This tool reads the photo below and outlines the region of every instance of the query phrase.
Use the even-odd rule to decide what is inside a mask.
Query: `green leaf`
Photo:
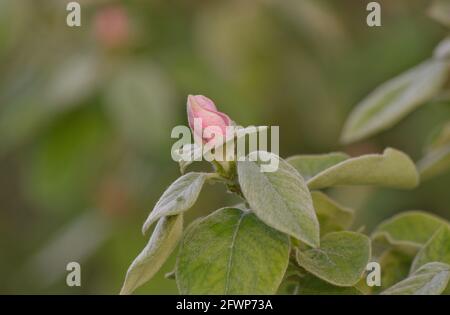
[[[181,294],[275,294],[282,280],[288,264],[290,246],[288,237],[262,223],[255,215],[250,212],[232,208],[224,208],[217,211],[191,225],[185,234],[177,261],[176,272],[176,281]]]
[[[162,217],[158,222],[152,235],[148,243],[140,254],[138,255],[129,268],[122,288],[120,294],[131,294],[135,289],[151,279],[170,255],[180,239],[182,235],[183,225],[183,216],[181,215]]]
[[[372,289],[376,292],[379,292],[385,289],[390,287],[396,283],[408,277],[409,272],[412,260],[413,260],[414,256],[404,252],[401,249],[393,248],[384,252],[380,258],[379,263],[381,267],[381,287],[375,287]]]
[[[104,80],[109,83],[105,88],[105,104],[104,108],[123,138],[137,148],[145,152],[159,153],[159,148],[167,141],[162,132],[155,131],[166,131],[172,129],[172,119],[176,107],[173,86],[165,72],[156,64],[151,63],[146,59],[142,60],[134,59],[133,61],[125,65],[109,80]]]
[[[449,121],[434,129],[425,146],[425,155],[417,164],[422,179],[425,180],[441,174],[449,170],[450,168],[450,123]],[[450,38],[447,43],[450,45]]]
[[[435,96],[442,87],[446,80],[447,76],[447,66],[446,62],[437,59],[427,61],[409,70],[397,77],[388,81],[377,88],[362,101],[361,101],[351,113],[345,124],[341,138],[342,143],[350,143],[370,136],[381,131],[391,127],[419,106],[425,103]]]
[[[321,236],[332,232],[345,230],[349,228],[353,221],[354,214],[353,210],[345,207],[339,204],[330,198],[325,194],[319,191],[313,191],[311,194],[312,196],[314,208],[316,212],[320,226],[320,230]]]
[[[441,174],[449,170],[450,168],[450,144],[447,145],[433,150],[432,150],[423,157],[417,164],[420,173],[421,179],[425,180]]]
[[[96,106],[85,106],[79,110],[73,111],[69,114],[61,114],[34,143],[24,160],[23,185],[29,201],[42,210],[52,210],[58,212],[86,207],[92,203],[92,193],[104,184],[105,165],[110,159],[112,140],[112,132],[106,119]],[[34,115],[32,110],[27,115]],[[5,114],[0,113],[0,117]]]
[[[144,224],[142,231],[144,234],[155,221],[164,216],[179,214],[191,208],[197,199],[205,181],[208,175],[207,173],[191,172],[182,176],[169,186],[167,190],[163,194],[157,203]]]
[[[187,144],[183,146],[178,150],[173,151],[174,158],[175,157],[179,164],[180,170],[181,173],[184,174],[186,169],[189,165],[193,163],[198,156],[202,157],[202,147],[195,143],[193,144]]]
[[[426,142],[424,150],[427,153],[431,152],[435,150],[446,146],[450,144],[450,121],[448,121],[434,128],[431,133]]]
[[[264,223],[301,241],[316,248],[319,244],[319,224],[313,207],[311,195],[303,179],[292,166],[280,158],[272,154],[259,151],[246,157],[246,161],[239,161],[237,166],[239,181],[243,193],[252,210]],[[260,166],[268,159],[269,155],[278,160],[279,166],[275,172],[262,172]],[[256,153],[260,154],[256,160]]]
[[[407,278],[381,293],[384,295],[438,295],[442,293],[447,286],[450,279],[450,267],[449,265],[437,262],[432,262],[426,264],[419,269]]]
[[[328,168],[345,160],[349,158],[347,154],[340,152],[335,152],[327,154],[307,155],[298,155],[290,157],[285,160],[289,163],[300,173],[305,180],[309,179]]]
[[[391,218],[381,223],[375,230],[372,235],[372,239],[385,239],[389,244],[394,245],[405,246],[419,248],[423,246],[443,224],[448,224],[443,219],[431,214],[419,211],[407,211],[394,216]]]
[[[305,250],[307,251],[297,251],[297,260],[300,266],[316,276],[332,284],[339,286],[352,286],[356,284],[363,274],[366,266],[370,258],[370,239],[364,235],[354,232],[344,231],[342,232],[335,232],[325,235],[321,241],[320,248]]]
[[[440,262],[450,264],[450,225],[444,225],[439,228],[436,232],[418,253],[415,258],[412,264],[411,268],[411,272],[415,271],[422,266],[429,262]]]
[[[440,42],[436,47],[433,52],[433,58],[440,59],[448,59],[450,56],[450,37],[448,36]],[[448,1],[448,8],[450,14],[450,1],[447,0],[445,1]]]
[[[388,147],[382,154],[370,154],[346,160],[331,167],[323,171],[310,179],[307,183],[310,189],[321,189],[334,186],[349,185],[374,185],[394,188],[407,189],[413,188],[418,185],[419,179],[415,165],[407,155],[400,151]]]
[[[299,295],[364,295],[361,291],[356,288],[352,286],[348,287],[343,287],[334,285],[322,280],[319,278],[309,273],[307,273],[300,278],[298,278],[290,283],[289,284],[290,288],[288,288],[292,294]]]

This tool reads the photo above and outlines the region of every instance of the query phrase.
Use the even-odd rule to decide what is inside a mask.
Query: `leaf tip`
[[[144,236],[145,236],[151,224],[151,222],[148,218],[143,225],[141,231]]]

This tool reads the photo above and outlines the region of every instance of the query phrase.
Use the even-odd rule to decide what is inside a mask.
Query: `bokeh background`
[[[179,175],[178,165],[170,159],[171,131],[175,125],[186,124],[185,105],[187,94],[204,94],[215,100],[218,107],[241,125],[280,125],[280,150],[283,157],[300,153],[321,153],[342,150],[354,155],[382,151],[387,145],[404,150],[416,160],[422,156],[422,147],[430,130],[450,116],[450,105],[443,103],[426,104],[394,128],[368,140],[344,148],[338,142],[340,131],[351,108],[378,84],[429,57],[435,45],[447,34],[445,29],[427,16],[428,0],[379,1],[382,7],[382,27],[369,28],[366,24],[366,0],[168,1],[81,1],[83,26],[71,28],[66,25],[66,0],[0,0],[0,293],[117,294],[128,267],[149,239],[141,234],[141,225],[165,188]],[[450,173],[425,182],[413,192],[362,187],[340,188],[329,192],[341,202],[358,210],[355,228],[363,226],[368,233],[381,220],[403,210],[422,209],[450,219]],[[186,222],[236,201],[219,186],[207,185],[195,206],[186,214]],[[136,293],[176,294],[175,281],[163,278],[172,269],[175,261],[173,256],[154,279]],[[66,263],[76,261],[82,265],[82,287],[66,287]]]

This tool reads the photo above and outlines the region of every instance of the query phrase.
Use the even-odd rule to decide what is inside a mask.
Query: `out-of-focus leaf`
[[[422,248],[418,253],[415,258],[412,264],[411,269],[411,273],[419,269],[419,268],[427,263],[432,262],[440,262],[450,264],[450,226],[447,224],[440,227],[432,237]]]
[[[395,248],[391,248],[383,253],[379,260],[379,263],[381,267],[381,287],[373,287],[374,293],[379,292],[390,287],[396,283],[408,277],[411,264],[414,256],[399,249]]]
[[[348,40],[348,34],[342,21],[338,16],[337,12],[325,3],[312,0],[297,1],[295,0],[288,0],[284,1],[266,1],[273,6],[275,10],[279,10],[286,21],[291,23],[303,37],[308,39],[316,46],[318,50],[326,50],[332,48],[338,50],[343,47],[336,47],[341,44],[346,44]]]
[[[450,167],[450,122],[447,122],[442,125],[438,126],[431,134],[425,146],[425,156],[419,161],[417,163],[421,178],[425,180],[441,174],[447,171]]]
[[[328,154],[306,155],[298,155],[287,158],[286,161],[292,165],[302,176],[306,180],[308,180],[324,170],[349,158],[347,154],[340,152],[334,152]]]
[[[98,108],[92,105],[67,114],[54,123],[31,148],[27,170],[23,173],[26,191],[28,198],[43,208],[58,211],[67,211],[86,207],[91,201],[92,193],[96,188],[109,155],[108,147],[111,142],[111,130],[105,118]]]
[[[330,198],[325,194],[319,191],[313,191],[311,194],[315,211],[320,224],[320,230],[321,236],[332,232],[340,231],[348,229],[353,221],[354,211],[339,204]]]
[[[334,285],[323,280],[309,273],[307,273],[296,280],[294,290],[291,294],[302,295],[361,295],[363,294],[360,290],[355,287],[351,286],[343,287]]]
[[[432,152],[445,146],[450,145],[450,121],[447,121],[447,122],[439,126],[432,131],[430,136],[429,136],[424,149],[425,152],[428,153]]]
[[[440,295],[446,288],[450,279],[450,265],[437,262],[431,262],[424,265],[404,280],[384,291],[380,294],[387,295]]]
[[[75,105],[85,105],[84,102],[97,86],[101,75],[99,68],[99,57],[90,52],[84,52],[79,54],[66,56],[63,60],[56,59],[50,64],[50,57],[42,58],[39,53],[28,65],[16,68],[17,73],[10,76],[3,89],[0,89],[0,101],[3,103],[0,112],[0,154],[4,153],[34,137],[60,114],[66,112]]]
[[[426,180],[438,175],[442,174],[450,169],[450,143],[448,145],[435,149],[427,153],[421,160],[417,162],[417,166],[422,180]]]
[[[436,47],[433,53],[433,55],[435,58],[444,59],[448,59],[450,56],[450,37],[447,37],[439,43]],[[450,1],[447,0],[449,4],[448,8],[450,14]]]
[[[372,235],[372,239],[385,239],[390,245],[408,246],[420,248],[426,243],[441,226],[447,224],[446,221],[438,217],[428,213],[420,211],[406,211],[408,212],[403,212],[381,223],[374,231]]]
[[[320,189],[334,186],[351,185],[374,185],[393,188],[408,189],[416,187],[419,180],[416,168],[414,164],[408,156],[402,152],[388,147],[382,154],[370,154],[346,160],[335,165],[323,171],[310,179],[307,183],[310,189]]]
[[[128,269],[124,283],[121,290],[120,294],[131,294],[135,289],[151,279],[154,275],[161,267],[172,252],[181,238],[183,227],[183,214],[173,216],[163,217],[159,220],[151,237],[148,243],[143,250],[132,263]]]
[[[164,216],[179,214],[191,208],[197,199],[207,177],[207,173],[191,172],[182,176],[170,185],[158,201],[145,222],[142,229],[144,234],[155,221]]]
[[[113,224],[105,216],[94,210],[88,210],[79,215],[66,224],[59,227],[55,233],[41,245],[39,247],[26,264],[23,269],[17,266],[17,274],[14,278],[19,274],[19,282],[26,281],[32,279],[35,287],[42,290],[51,287],[60,282],[67,276],[66,269],[59,266],[66,266],[69,261],[76,261],[82,265],[87,262],[99,252],[111,238],[115,231]]]
[[[249,155],[245,161],[239,161],[237,166],[240,186],[253,212],[266,224],[280,231],[290,235],[303,242],[316,248],[319,244],[319,224],[313,206],[311,195],[303,179],[292,166],[280,158],[272,154],[260,151]],[[273,172],[262,172],[260,166],[267,162],[269,155],[278,160],[279,165],[277,170]]]
[[[334,285],[341,286],[353,286],[359,281],[363,274],[370,257],[370,239],[362,234],[346,231],[329,233],[322,238],[320,248],[316,248],[303,251],[297,250],[297,260],[300,266],[316,276]]]
[[[434,97],[444,84],[447,78],[448,67],[446,62],[438,59],[427,61],[406,72],[395,78],[388,81],[380,86],[370,94],[361,102],[353,110],[345,124],[341,138],[341,142],[348,143],[353,142],[367,137],[386,129],[390,128],[412,111],[429,100]]]
[[[27,29],[27,22],[30,17],[31,12],[31,8],[26,1],[1,1],[0,4],[0,59],[5,54],[9,52],[16,42],[22,39],[23,32]]]
[[[443,25],[447,27],[450,27],[450,1],[446,0],[434,0],[428,11],[428,14],[435,20]]]
[[[62,107],[71,106],[79,103],[95,90],[102,76],[100,65],[100,57],[93,53],[86,52],[82,54],[77,54],[67,57],[51,71],[46,83],[44,93],[44,102],[48,102],[50,106],[57,107],[60,112]]]
[[[166,139],[163,135],[169,135],[173,125],[171,121],[173,114],[173,92],[170,84],[162,71],[152,64],[142,62],[126,66],[114,77],[106,91],[106,107],[111,117],[122,134],[129,142],[146,151],[153,151],[156,145],[163,143]]]
[[[288,265],[289,249],[289,237],[269,227],[259,220],[253,213],[232,208],[225,208],[217,211],[191,225],[185,234],[177,261],[176,272],[176,280],[181,294],[274,294],[278,288]]]

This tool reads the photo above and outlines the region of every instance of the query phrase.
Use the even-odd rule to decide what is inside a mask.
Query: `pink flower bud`
[[[231,119],[225,114],[218,111],[213,101],[202,95],[188,95],[187,110],[189,125],[195,136],[200,137],[205,144],[216,137],[214,136],[209,137],[204,135],[205,128],[214,128],[214,133],[219,133],[224,139],[226,136],[226,127],[231,125]],[[195,123],[196,118],[202,123],[197,127]]]

